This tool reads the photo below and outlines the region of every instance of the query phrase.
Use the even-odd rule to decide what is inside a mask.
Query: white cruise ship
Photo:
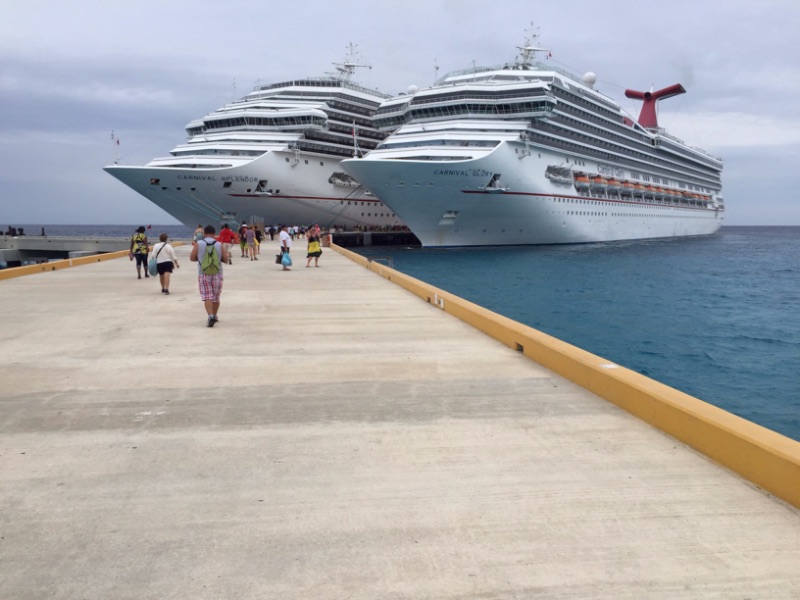
[[[515,63],[494,67],[476,67],[444,76],[431,87],[384,101],[377,113],[376,124],[391,135],[365,157],[345,160],[341,166],[398,215],[426,247],[577,243],[714,234],[721,226],[724,210],[721,186],[722,161],[666,133],[656,122],[656,101],[684,92],[681,85],[644,93],[628,90],[626,96],[644,101],[638,123],[615,102],[594,89],[595,77],[591,72],[579,78],[547,61],[535,61],[537,53],[550,53],[539,47],[536,35],[528,35]]]
[[[156,158],[144,166],[109,165],[105,170],[192,229],[198,224],[233,224],[244,221],[268,224],[318,224],[323,227],[395,227],[403,225],[397,215],[340,168],[341,160],[373,149],[387,134],[374,126],[375,111],[390,95],[362,87],[351,81],[356,68],[366,65],[355,63],[352,43],[348,60],[336,64],[336,74],[259,86],[249,94],[187,125],[188,140],[174,148],[167,157]]]

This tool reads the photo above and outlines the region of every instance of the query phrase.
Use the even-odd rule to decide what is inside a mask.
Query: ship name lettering
[[[625,173],[624,170],[615,167],[602,165],[598,165],[598,173],[605,176],[609,176],[624,177]]]
[[[236,182],[241,182],[252,183],[260,181],[257,177],[251,176],[225,176],[220,179],[224,182],[229,182],[227,181]]]
[[[216,176],[210,175],[178,175],[176,179],[181,180],[190,181],[188,180],[197,181],[216,181]]]
[[[482,169],[437,169],[432,173],[436,176],[444,175],[445,176],[460,176],[483,177],[490,176],[491,173]]]

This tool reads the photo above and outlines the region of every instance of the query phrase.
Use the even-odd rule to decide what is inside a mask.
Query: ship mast
[[[348,81],[352,76],[357,68],[367,68],[371,70],[372,66],[356,60],[358,56],[357,51],[357,46],[351,42],[347,46],[348,52],[343,63],[331,63],[336,67],[338,74],[337,79],[344,81]]]
[[[531,23],[529,29],[525,30],[525,34],[523,46],[516,46],[520,51],[517,61],[517,66],[522,69],[527,69],[533,66],[536,52],[549,52],[548,50],[539,46],[539,29]]]

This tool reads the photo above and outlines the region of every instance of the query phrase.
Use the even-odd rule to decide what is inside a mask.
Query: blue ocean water
[[[782,434],[800,441],[800,227],[724,227],[717,235],[707,237],[575,245],[452,249],[370,248],[358,250],[365,255],[392,256],[395,269],[648,376]]]

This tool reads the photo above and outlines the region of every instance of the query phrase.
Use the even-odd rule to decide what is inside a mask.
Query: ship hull
[[[546,164],[564,159],[543,151],[529,152],[524,145],[504,142],[490,153],[472,160],[458,161],[420,161],[379,158],[349,159],[341,165],[402,219],[425,247],[442,247],[561,244],[709,235],[717,232],[722,223],[723,211],[697,206],[690,207],[676,203],[637,201],[619,196],[592,197],[588,191],[579,191],[571,184],[553,182],[544,177]],[[495,174],[501,174],[499,185],[493,188],[487,187]]]
[[[273,224],[305,225],[315,223],[323,227],[340,227],[348,229],[359,226],[376,228],[403,226],[402,222],[391,210],[360,186],[337,185],[329,181],[335,173],[343,171],[339,158],[277,150],[268,152],[249,162],[235,166],[219,168],[185,168],[157,166],[108,166],[105,170],[181,222],[192,228],[197,225],[231,223],[246,221]]]

